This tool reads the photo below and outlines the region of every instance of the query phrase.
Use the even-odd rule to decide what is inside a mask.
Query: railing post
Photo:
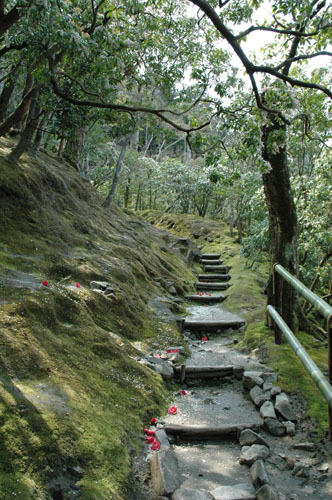
[[[328,346],[328,368],[329,382],[332,386],[332,315],[330,315],[327,320],[327,324]],[[332,409],[329,405],[328,410],[328,414],[329,436],[329,440],[331,440],[332,442]]]
[[[278,299],[279,295],[279,289],[280,279],[275,269],[275,264],[273,267],[273,305],[277,311],[277,312],[281,314],[280,308],[278,307],[279,301]],[[275,321],[273,321],[274,334],[275,340],[275,344],[281,344],[282,342],[282,333],[277,325]]]

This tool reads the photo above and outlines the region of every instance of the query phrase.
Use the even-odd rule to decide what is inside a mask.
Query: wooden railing
[[[314,307],[326,318],[328,342],[328,367],[329,381],[327,381],[323,374],[316,365],[296,338],[281,316],[272,305],[268,305],[267,310],[274,322],[275,334],[275,341],[279,344],[280,335],[280,331],[282,332],[309,374],[316,384],[327,402],[328,406],[329,439],[332,440],[332,348],[332,307],[322,299],[315,294],[295,277],[279,264],[275,264],[274,268],[274,272],[279,274],[285,280],[294,288]]]

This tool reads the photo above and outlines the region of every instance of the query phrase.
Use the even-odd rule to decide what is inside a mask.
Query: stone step
[[[196,282],[195,285],[196,289],[199,290],[224,290],[230,287],[231,285],[232,284],[221,282],[211,282],[207,283],[203,282]]]
[[[203,265],[221,265],[223,262],[223,260],[216,259],[200,259],[200,263]]]
[[[206,272],[218,273],[227,274],[231,268],[231,266],[225,265],[204,265],[203,267],[203,271]]]
[[[228,281],[231,279],[231,275],[227,274],[198,274],[198,280],[202,282],[210,282],[215,281],[219,282],[224,281]]]
[[[263,422],[259,423],[247,423],[234,424],[212,425],[197,425],[169,424],[164,424],[164,429],[167,434],[175,435],[183,439],[203,439],[213,438],[217,439],[224,438],[224,439],[238,437],[241,432],[245,429],[260,430],[263,425]]]
[[[245,320],[207,320],[189,319],[185,319],[182,324],[182,328],[190,330],[213,331],[227,329],[229,328],[238,329],[245,325]]]
[[[226,377],[234,375],[233,365],[215,366],[184,366],[183,370],[181,366],[175,366],[174,369],[175,374],[179,377],[181,376],[181,383],[186,379],[191,378],[205,378]]]
[[[216,292],[216,293],[209,295],[197,295],[199,294],[186,295],[185,298],[187,300],[194,301],[202,303],[212,303],[221,302],[227,298],[224,294]]]
[[[222,254],[202,254],[201,257],[201,259],[219,259],[221,255]]]

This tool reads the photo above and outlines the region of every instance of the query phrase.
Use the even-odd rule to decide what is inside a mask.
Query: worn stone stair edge
[[[214,274],[210,273],[212,274],[199,274],[197,275],[198,281],[209,281],[207,282],[215,281],[219,281],[217,280],[224,281],[228,281],[231,279],[231,275],[227,274]]]
[[[221,254],[201,254],[201,259],[219,259],[221,256]]]
[[[184,299],[194,301],[206,303],[211,302],[221,302],[226,299],[226,296],[222,294],[216,295],[206,296],[208,295],[200,295],[194,294],[190,295],[186,295]]]
[[[207,283],[197,282],[194,284],[197,290],[224,290],[230,287],[231,285],[232,284],[221,282],[213,282]]]
[[[223,260],[215,259],[217,260],[211,259],[200,259],[200,263],[203,265],[222,265],[224,261]]]
[[[203,271],[206,272],[215,272],[228,273],[230,270],[232,266],[222,265],[203,265]]]
[[[185,439],[205,439],[209,437],[229,438],[234,437],[238,437],[241,432],[245,429],[260,430],[263,426],[263,421],[258,423],[226,424],[217,426],[195,425],[191,426],[182,424],[165,424],[163,428],[167,434],[175,435]]]

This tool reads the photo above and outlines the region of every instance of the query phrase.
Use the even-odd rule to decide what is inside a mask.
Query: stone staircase
[[[308,479],[319,481],[319,472],[310,475],[310,453],[303,447],[301,453],[295,446],[295,433],[298,417],[288,396],[276,385],[277,374],[263,363],[232,348],[246,323],[244,319],[225,310],[219,305],[212,304],[223,301],[226,297],[219,292],[227,284],[222,281],[220,274],[230,281],[230,266],[222,265],[218,254],[204,254],[201,259],[204,271],[211,274],[198,274],[197,293],[186,296],[187,300],[197,305],[188,305],[188,315],[180,322],[184,336],[192,353],[183,365],[177,363],[177,356],[173,361],[173,375],[182,390],[175,394],[173,411],[155,425],[155,436],[160,445],[160,450],[153,452],[151,463],[152,500],[313,500],[326,500],[332,497],[323,487],[313,495],[314,489]],[[312,450],[312,443],[308,443],[307,450]]]

